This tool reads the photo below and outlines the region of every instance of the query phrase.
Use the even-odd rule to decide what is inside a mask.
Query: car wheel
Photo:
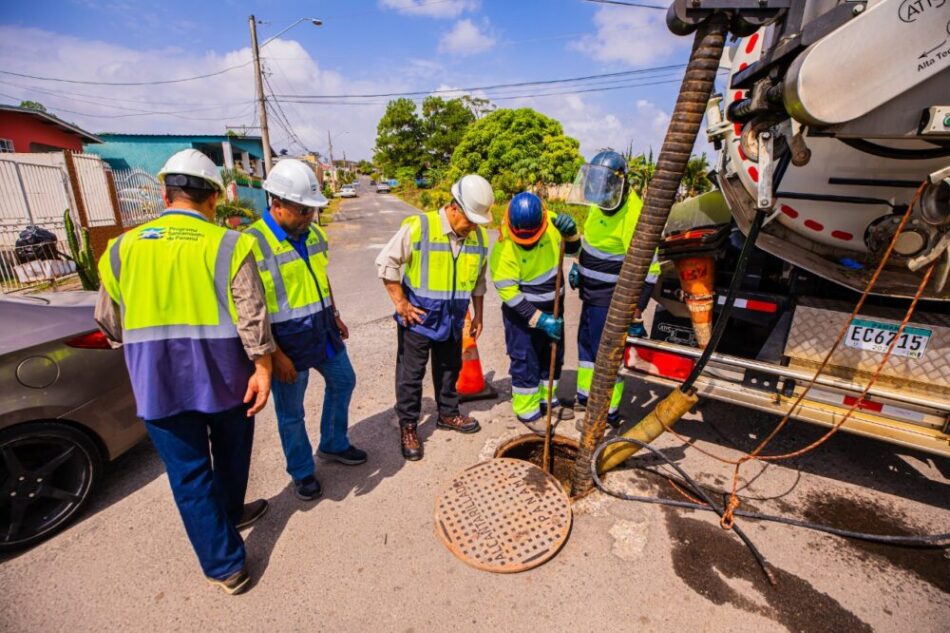
[[[27,547],[44,540],[67,525],[85,506],[102,470],[102,459],[94,442],[79,430],[60,423],[41,422],[21,425],[0,431],[0,552]]]

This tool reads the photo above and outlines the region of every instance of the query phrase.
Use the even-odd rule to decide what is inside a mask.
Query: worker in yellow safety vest
[[[624,258],[633,237],[642,208],[642,202],[637,194],[631,190],[627,177],[627,163],[623,156],[613,150],[604,150],[597,154],[590,163],[582,166],[575,180],[568,198],[569,202],[590,205],[587,218],[584,224],[579,261],[573,265],[569,274],[571,288],[579,288],[582,305],[578,331],[577,405],[581,411],[586,410],[596,357],[609,306]],[[646,336],[641,318],[660,273],[659,260],[654,256],[636,311],[635,320],[628,330],[631,335]],[[623,390],[622,378],[618,377],[610,401],[607,422],[616,429],[621,423],[620,407]]]
[[[348,441],[348,409],[356,382],[356,377],[344,344],[349,332],[334,304],[327,273],[329,247],[326,232],[314,222],[318,208],[327,203],[313,170],[302,161],[284,157],[273,167],[262,186],[270,195],[270,208],[245,233],[257,239],[254,252],[265,288],[272,329],[278,347],[274,354],[274,380],[272,390],[279,433],[295,495],[302,500],[311,501],[321,497],[321,485],[316,478],[313,451],[306,429],[304,402],[311,368],[320,373],[326,384],[323,400],[318,454],[322,459],[357,466],[367,461],[367,454]]]
[[[564,287],[560,287],[561,297],[558,313],[554,313],[556,279],[559,274],[561,241],[565,240],[565,253],[576,253],[581,243],[574,220],[569,215],[548,213],[537,196],[527,191],[514,196],[508,207],[498,241],[491,251],[490,266],[493,282],[503,302],[502,311],[507,353],[510,359],[510,373],[512,381],[512,408],[518,420],[537,433],[543,433],[545,427],[540,423],[549,401],[554,406],[558,405],[556,393],[564,356],[564,345],[557,346],[552,393],[548,392],[552,341],[561,341],[563,337],[563,305]],[[573,412],[562,408],[560,417],[569,419]]]
[[[225,191],[219,170],[209,158],[192,148],[171,156],[158,174],[166,209],[158,218],[134,228],[112,241],[98,263],[102,284],[95,314],[99,325],[113,345],[123,347],[138,411],[167,471],[169,482],[187,533],[207,579],[230,594],[241,592],[249,585],[244,544],[239,532],[265,514],[268,502],[261,499],[245,505],[255,414],[265,406],[270,389],[272,338],[262,286],[253,254],[254,239],[211,223],[219,196]]]
[[[482,225],[489,223],[494,196],[490,184],[479,175],[465,175],[451,187],[452,201],[437,211],[409,217],[381,252],[376,260],[377,270],[394,305],[398,336],[396,371],[396,413],[399,423],[402,455],[408,460],[422,459],[423,451],[416,430],[421,411],[422,383],[431,355],[433,379],[438,410],[437,427],[465,433],[474,433],[480,430],[478,420],[460,413],[456,385],[461,367],[462,331],[470,301],[473,307],[470,334],[477,339],[482,327],[485,274],[488,251],[487,234]]]

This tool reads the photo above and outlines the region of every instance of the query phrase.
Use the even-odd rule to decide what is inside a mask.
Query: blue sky
[[[261,42],[303,16],[322,18],[323,27],[302,23],[262,49],[270,84],[276,94],[354,94],[451,89],[514,82],[566,78],[685,63],[690,41],[667,33],[663,11],[610,6],[577,0],[356,0],[348,2],[263,2],[171,0],[160,2],[109,0],[42,1],[7,3],[0,19],[0,69],[31,75],[93,81],[128,82],[180,78],[240,67],[201,81],[152,86],[111,86],[58,83],[0,75],[0,103],[30,98],[43,102],[50,110],[93,131],[223,133],[226,125],[254,124],[254,86],[251,72],[247,15],[258,17]],[[531,96],[571,87],[488,90],[487,97],[518,96],[496,101],[499,107],[533,107],[560,120],[569,134],[580,140],[586,156],[605,146],[659,149],[681,71],[656,75],[667,84],[546,96]],[[335,157],[369,158],[385,99],[363,99],[367,105],[320,105],[284,102],[281,108],[301,144],[325,153],[327,130],[332,130]],[[272,145],[296,152],[300,146],[271,116]]]

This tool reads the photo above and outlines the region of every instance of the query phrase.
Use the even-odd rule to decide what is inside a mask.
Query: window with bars
[[[9,139],[0,138],[0,153],[12,153],[15,151],[13,141]]]

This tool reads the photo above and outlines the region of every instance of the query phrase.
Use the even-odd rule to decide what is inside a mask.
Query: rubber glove
[[[577,227],[575,222],[571,217],[564,213],[558,213],[553,222],[554,226],[558,229],[562,236],[569,237],[577,234]]]
[[[569,284],[572,289],[577,289],[580,285],[580,272],[578,263],[575,262],[572,266],[569,272],[568,276],[568,280]]]
[[[563,318],[555,318],[552,314],[546,313],[542,313],[539,318],[535,326],[538,329],[544,331],[547,336],[556,341],[560,341],[563,333]]]
[[[627,332],[628,336],[632,337],[643,338],[647,338],[647,333],[644,324],[643,320],[638,320],[631,323],[628,328]]]

